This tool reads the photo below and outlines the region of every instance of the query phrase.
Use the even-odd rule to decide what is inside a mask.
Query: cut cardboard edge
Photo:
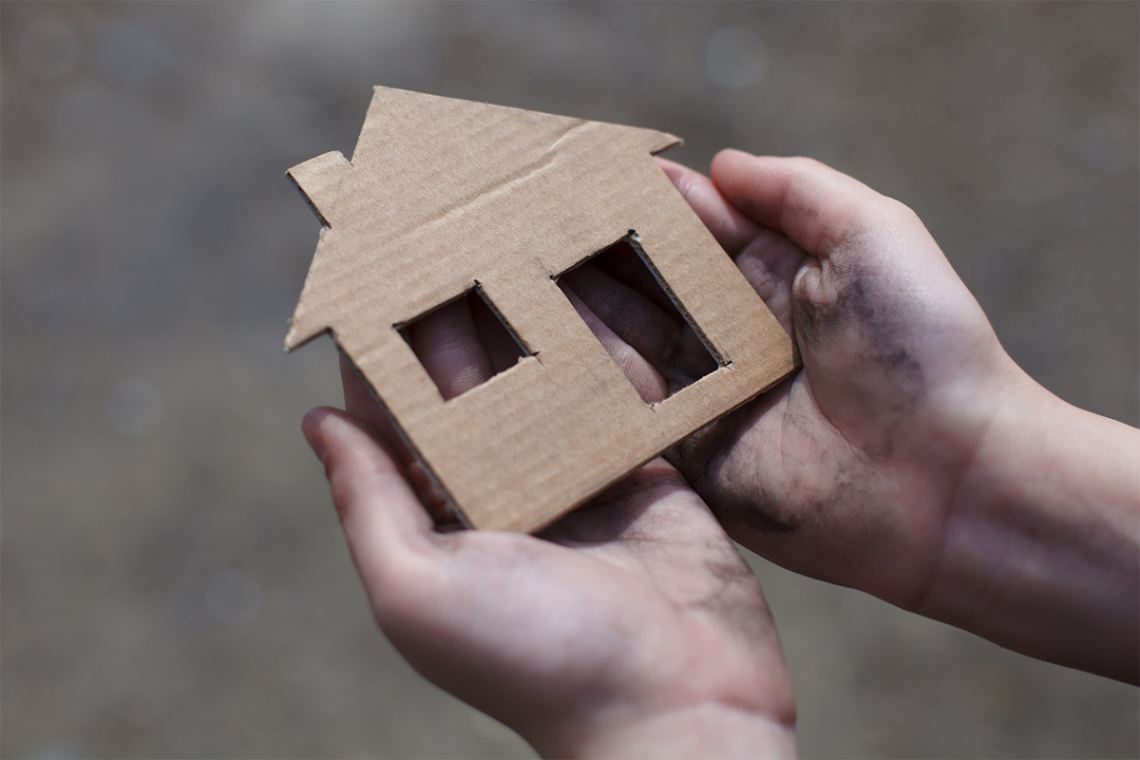
[[[340,151],[331,151],[287,169],[286,174],[303,196],[324,227],[331,227],[330,216],[345,172],[351,169],[351,165]]]
[[[291,167],[285,173],[298,190],[322,225],[322,235],[334,226],[336,201],[345,178],[353,168],[352,162],[339,151],[330,151]],[[321,246],[319,241],[311,265],[289,325],[283,351],[289,352],[306,344],[332,328],[331,324],[319,324],[307,318],[305,307],[307,291],[315,274],[316,261]],[[636,135],[641,148],[652,157],[683,144],[682,138],[667,132],[646,128],[589,120],[574,120],[580,122],[580,126],[596,125],[619,130],[627,135]],[[370,111],[389,93],[474,105],[472,102],[443,96],[428,96],[411,91],[376,85]],[[487,103],[479,103],[489,108],[513,111],[520,115],[537,114],[562,119],[566,117]]]
[[[376,391],[367,377],[336,339],[335,333],[330,329],[313,337],[327,334],[333,342],[339,355],[350,367],[359,380],[364,384],[373,400],[382,411],[392,428],[410,453],[423,470],[427,478],[444,500],[442,512],[466,529],[473,529],[466,516],[442,481],[399,424],[390,410]],[[420,486],[407,477],[406,473],[402,473],[413,491],[423,504],[424,501]],[[431,513],[431,509],[424,506]]]
[[[465,107],[480,106],[501,111],[510,111],[523,118],[534,116],[548,117],[576,123],[576,127],[592,124],[619,129],[629,133],[640,133],[651,138],[646,145],[646,150],[652,155],[657,155],[671,148],[683,144],[683,139],[673,134],[645,127],[639,127],[603,121],[570,117],[513,106],[508,106],[482,101],[474,101],[438,95],[431,95],[401,88],[378,85],[373,87],[373,97],[368,109],[370,114],[377,105],[384,103],[384,96],[389,93],[397,97],[405,97],[410,96],[416,99],[425,99],[435,101],[448,101]],[[380,105],[382,109],[387,110],[388,105]],[[357,158],[354,151],[353,159]]]
[[[659,155],[675,147],[683,146],[684,142],[682,138],[676,136],[669,133],[659,132],[655,133],[663,138],[659,145],[650,148],[648,152],[653,156]]]
[[[727,308],[743,303],[740,288],[761,304],[729,258],[711,268],[714,285],[700,285],[704,260],[695,255],[711,248],[727,257],[652,157],[683,143],[678,136],[653,130],[508,109],[512,116],[487,110],[505,107],[470,103],[459,109],[448,99],[378,87],[351,163],[335,150],[293,167],[287,173],[322,223],[321,237],[286,338],[287,351],[328,332],[390,418],[434,488],[464,521],[488,529],[536,532],[590,500],[655,457],[767,391],[797,366],[792,352],[780,349],[753,365],[756,352],[717,333]],[[648,408],[611,358],[604,355],[585,323],[562,324],[576,312],[548,300],[559,296],[550,273],[591,258],[613,242],[599,240],[619,228],[637,230],[630,243],[720,367],[714,384]],[[521,346],[541,347],[544,357],[477,391],[480,395],[443,403],[408,344],[388,334],[405,319],[439,305],[466,281],[491,285],[491,308]],[[485,430],[499,430],[499,444],[476,456]],[[406,109],[393,138],[384,130],[397,105]],[[444,254],[425,262],[421,251],[434,246]],[[399,170],[414,149],[425,159]],[[666,257],[645,256],[656,240]],[[722,283],[730,269],[741,286]],[[752,314],[751,301],[731,313]],[[554,430],[561,447],[546,445]],[[528,190],[504,201],[525,182]],[[425,228],[422,217],[443,220]],[[490,199],[476,208],[469,198]],[[463,257],[445,266],[446,255]]]

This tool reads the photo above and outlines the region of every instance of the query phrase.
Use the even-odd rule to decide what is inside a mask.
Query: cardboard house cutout
[[[335,151],[302,163],[287,172],[310,202],[324,228],[286,339],[288,351],[327,331],[362,374],[437,484],[472,528],[536,531],[697,429],[763,391],[793,369],[793,350],[788,336],[651,156],[681,142],[666,133],[377,87],[351,162]],[[628,239],[717,361],[718,369],[660,403],[646,405],[556,284],[554,279],[621,239]],[[475,288],[525,349],[526,356],[511,368],[459,396],[446,401],[398,329]]]

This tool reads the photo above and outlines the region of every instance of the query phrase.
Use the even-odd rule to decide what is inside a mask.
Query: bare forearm
[[[707,757],[730,758],[792,758],[797,756],[794,727],[791,723],[719,704],[707,703],[628,722],[616,723],[604,729],[575,736],[569,741],[556,746],[536,747],[545,756],[573,757],[672,758]]]
[[[945,547],[933,583],[917,611],[969,630],[1025,654],[1133,683],[1139,679],[1138,646],[1140,639],[1140,431],[1070,406],[1027,380],[1014,388],[957,493],[945,527]]]

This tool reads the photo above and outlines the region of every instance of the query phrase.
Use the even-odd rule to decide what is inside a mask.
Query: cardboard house
[[[377,87],[351,161],[334,151],[302,163],[287,172],[313,206],[324,228],[285,342],[287,351],[327,332],[363,376],[430,474],[470,527],[531,532],[541,528],[697,429],[763,391],[794,368],[793,347],[783,329],[651,157],[681,141],[666,133]],[[555,283],[558,277],[623,238],[629,241],[717,362],[716,370],[660,403],[646,404]],[[514,366],[461,395],[446,401],[399,329],[475,288],[526,352]]]

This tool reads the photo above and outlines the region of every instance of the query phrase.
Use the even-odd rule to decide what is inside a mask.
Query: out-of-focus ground
[[[917,210],[984,307],[1008,351],[1040,382],[1073,403],[1135,425],[1138,421],[1139,7],[1133,3],[817,4],[4,4],[0,5],[2,152],[2,678],[0,754],[6,757],[494,757],[531,755],[517,737],[419,679],[376,631],[346,554],[321,472],[297,430],[305,409],[340,400],[334,348],[326,339],[285,357],[281,341],[315,244],[319,225],[282,174],[287,167],[330,149],[351,153],[374,83],[660,129],[688,140],[669,157],[703,170],[718,147],[819,157]],[[779,625],[799,696],[801,749],[807,757],[1136,757],[1140,751],[1136,689],[1030,659],[852,592],[798,577],[755,558]]]

